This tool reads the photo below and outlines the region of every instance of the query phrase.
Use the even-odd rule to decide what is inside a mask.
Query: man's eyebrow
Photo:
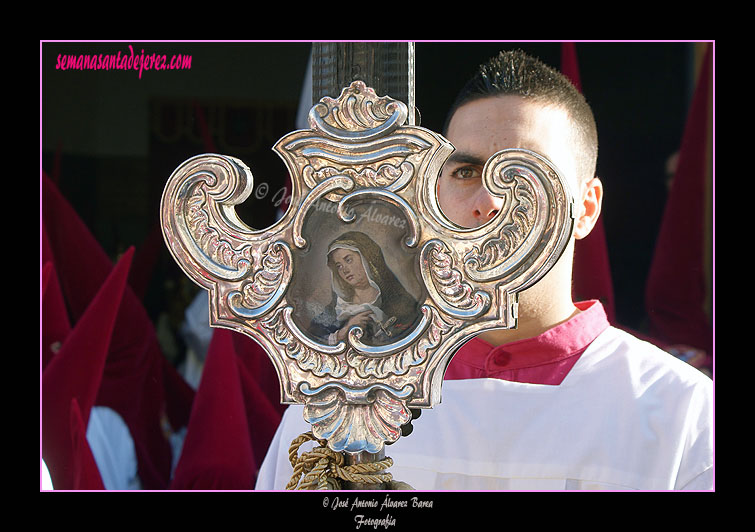
[[[488,159],[466,152],[457,152],[452,153],[447,161],[449,163],[462,164],[471,164],[479,166],[484,166]]]

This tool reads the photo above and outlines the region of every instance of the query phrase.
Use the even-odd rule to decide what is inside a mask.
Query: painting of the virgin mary
[[[332,300],[311,323],[310,330],[318,337],[332,345],[345,340],[350,329],[356,325],[363,330],[361,342],[376,345],[392,342],[412,325],[417,316],[417,301],[412,297],[387,265],[380,247],[368,236],[362,232],[352,231],[343,234],[332,242],[327,248],[327,260],[332,286]]]

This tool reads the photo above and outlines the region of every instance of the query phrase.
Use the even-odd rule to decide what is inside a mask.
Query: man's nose
[[[481,225],[491,220],[501,209],[503,205],[503,198],[491,195],[485,188],[481,186],[474,199],[473,210],[473,215],[480,225]]]

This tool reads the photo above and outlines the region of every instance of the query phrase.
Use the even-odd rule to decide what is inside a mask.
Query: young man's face
[[[444,166],[438,184],[438,199],[443,212],[455,223],[464,227],[478,227],[491,220],[502,206],[502,200],[487,193],[482,184],[482,169],[488,158],[499,151],[509,148],[519,148],[533,151],[550,160],[568,181],[573,190],[577,191],[577,161],[574,151],[569,117],[565,110],[525,100],[517,96],[496,96],[470,102],[457,109],[449,125],[446,136],[456,149]]]

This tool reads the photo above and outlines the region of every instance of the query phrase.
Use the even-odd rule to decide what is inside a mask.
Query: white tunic
[[[442,402],[413,422],[413,433],[386,447],[386,455],[394,459],[393,477],[420,490],[562,490],[566,489],[649,490],[713,490],[713,387],[711,379],[696,369],[661,350],[611,326],[594,340],[559,386],[516,383],[497,379],[474,379],[443,382]],[[311,429],[303,419],[300,405],[288,408],[259,473],[256,489],[271,490],[284,489],[293,472],[287,456],[291,440]]]
[[[138,462],[133,439],[128,427],[120,415],[109,407],[99,406],[94,406],[91,410],[86,436],[102,480],[105,490],[133,490],[142,489],[138,476]]]

